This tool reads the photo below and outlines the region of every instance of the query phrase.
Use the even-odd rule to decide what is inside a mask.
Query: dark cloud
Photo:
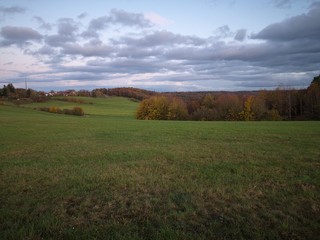
[[[258,39],[265,40],[265,42],[257,45],[258,49],[252,49],[249,44],[246,48],[246,52],[241,53],[237,56],[238,58],[248,62],[255,66],[263,66],[269,69],[273,74],[270,78],[277,73],[282,73],[286,72],[291,73],[309,73],[316,74],[315,71],[319,69],[320,59],[320,46],[319,42],[320,36],[320,4],[313,4],[309,12],[308,13],[299,15],[280,22],[269,25],[257,34],[253,36],[253,39]],[[292,86],[298,86],[300,85],[292,81]],[[247,60],[242,58],[247,54],[248,58]],[[305,82],[301,82],[301,84],[305,84]],[[275,82],[272,78],[271,81]]]
[[[3,39],[0,43],[0,45],[4,47],[5,46],[16,45],[21,47],[22,46],[30,44],[30,41],[39,41],[42,39],[42,35],[40,33],[33,29],[28,27],[22,27],[4,26],[6,27],[2,27],[0,34]]]
[[[252,36],[255,39],[261,39],[277,41],[290,41],[300,39],[315,39],[320,40],[320,5],[316,4],[307,14],[304,14],[290,18],[282,22],[269,25],[257,34]]]

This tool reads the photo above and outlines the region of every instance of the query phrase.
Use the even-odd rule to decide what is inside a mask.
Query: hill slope
[[[0,106],[0,239],[93,239],[177,239],[282,238],[312,239],[319,235],[319,222],[320,174],[319,155],[320,127],[318,122],[218,122],[140,121],[133,118],[136,103],[121,98],[91,99],[83,99],[94,104],[80,104],[89,116],[81,117],[48,113],[32,110],[42,104],[27,105],[23,108]],[[57,101],[45,103],[65,107],[73,107],[74,103]]]

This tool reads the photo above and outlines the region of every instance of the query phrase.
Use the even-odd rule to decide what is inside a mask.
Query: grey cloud
[[[252,36],[255,39],[261,39],[279,41],[290,41],[300,39],[320,39],[320,5],[314,5],[314,7],[306,14],[299,15],[288,19],[282,22],[269,25],[257,34]]]
[[[103,72],[114,73],[125,73],[129,74],[148,73],[153,73],[161,71],[164,67],[165,65],[166,64],[158,60],[144,60],[125,58],[121,58],[110,61],[92,61],[88,62],[88,67],[95,69],[95,71],[99,71],[102,70]]]
[[[116,24],[120,24],[124,26],[139,27],[144,28],[148,27],[152,27],[153,25],[149,20],[145,18],[143,14],[139,13],[132,13],[117,9],[112,9],[110,15],[110,20],[111,22]]]
[[[192,36],[186,36],[178,34],[175,34],[171,32],[163,30],[164,31],[156,31],[150,34],[144,36],[140,38],[124,37],[119,40],[120,41],[114,40],[114,43],[118,43],[122,44],[138,46],[143,47],[166,46],[181,45],[193,45],[198,46],[206,44],[206,40],[198,37]]]
[[[301,0],[272,0],[272,2],[274,6],[274,7],[278,8],[282,8],[287,9],[292,7],[293,5],[301,2]],[[304,2],[311,3],[311,6],[313,6],[318,3],[319,3],[318,0],[307,0]]]
[[[141,48],[134,46],[126,46],[124,47],[118,47],[115,52],[115,54],[116,56],[121,58],[122,57],[140,59],[154,57],[160,59],[163,54],[166,51],[162,48]]]
[[[109,14],[109,15],[102,16],[91,20],[89,24],[88,29],[82,33],[82,36],[86,38],[98,38],[99,34],[98,35],[99,31],[103,30],[113,25],[119,25],[131,27],[148,28],[153,26],[153,25],[149,20],[145,18],[143,14],[139,13],[132,13],[117,9],[112,9]]]
[[[58,64],[62,64],[64,61],[65,56],[58,52],[57,52],[53,55],[49,55],[49,59],[45,60],[43,60],[44,63],[50,65],[51,67],[56,65]]]
[[[108,16],[105,16],[101,17],[94,19],[90,21],[89,30],[91,29],[92,30],[102,30],[108,27],[108,26],[110,19]]]
[[[313,2],[312,3],[309,8],[311,9],[320,7],[320,1],[317,0]]]
[[[211,49],[209,48],[205,48],[185,47],[178,47],[180,48],[176,48],[168,50],[164,53],[164,55],[166,59],[177,60],[208,60],[210,55]]]
[[[83,37],[88,38],[98,38],[98,31],[100,31],[108,27],[109,23],[109,18],[108,16],[105,16],[97,18],[91,20],[89,24],[89,26],[87,30],[81,34]]]
[[[46,36],[45,40],[48,45],[54,47],[61,47],[65,45],[67,43],[71,42],[75,42],[76,40],[77,39],[73,36],[59,35],[48,35],[50,36]]]
[[[178,73],[170,75],[171,76],[160,76],[155,78],[156,81],[160,81],[179,82],[189,82],[202,81],[206,81],[215,80],[215,78],[213,76],[197,74],[183,73],[179,73],[178,71]]]
[[[250,62],[254,65],[265,66],[271,69],[273,73],[278,72],[285,72],[289,71],[296,72],[309,72],[319,68],[320,60],[320,46],[319,42],[320,36],[320,4],[313,4],[310,10],[307,14],[303,14],[290,18],[279,23],[275,23],[268,26],[260,32],[252,37],[255,39],[259,39],[268,40],[261,46],[257,45],[258,51],[248,45],[245,47],[247,51],[238,54],[237,56],[232,56],[239,59]],[[247,54],[248,58],[244,59]]]
[[[51,24],[44,21],[44,19],[38,16],[35,16],[33,19],[38,23],[40,28],[46,30],[52,30],[52,26]]]
[[[30,79],[41,79],[40,83],[41,82],[63,81],[90,81],[105,80],[108,78],[107,74],[79,72],[75,69],[74,70],[70,69],[60,68],[62,69],[56,69],[52,71],[40,72],[30,73],[24,74],[26,73],[19,73],[18,77],[7,79],[11,82],[24,82],[27,77],[31,82],[32,80]]]
[[[66,43],[75,42],[77,41],[77,33],[79,29],[79,23],[75,22],[73,19],[67,18],[61,18],[63,19],[59,19],[57,24],[58,30],[58,34],[46,36],[46,43],[51,46],[56,47],[60,47],[65,45]]]
[[[274,0],[274,6],[280,8],[287,8],[291,7],[292,3],[292,0]]]
[[[254,89],[273,89],[277,87],[292,88],[302,88],[309,85],[310,83],[310,79],[313,79],[311,78],[317,74],[313,73],[309,73],[302,75],[303,76],[299,75],[298,76],[293,73],[289,72],[285,72],[278,74],[277,73],[270,75],[269,76],[267,72],[265,72],[258,77],[250,79],[244,77],[238,80],[240,80],[235,85],[242,88],[247,89],[253,88]],[[284,78],[283,74],[285,74],[287,78]]]
[[[223,61],[227,62],[234,61],[239,61],[252,66],[258,66],[272,68],[272,72],[277,71],[277,69],[286,71],[289,69],[293,71],[309,71],[313,69],[316,69],[320,62],[320,46],[317,42],[311,41],[304,41],[302,42],[292,42],[288,43],[274,42],[269,42],[252,44],[222,44],[212,45],[208,47],[197,48],[193,47],[187,47],[175,48],[167,51],[164,55],[165,59],[186,61],[185,64],[190,63],[195,66],[199,66],[205,69],[211,69],[212,67],[206,64],[209,61],[216,62]]]
[[[247,30],[245,29],[241,29],[239,30],[238,30],[234,38],[234,40],[241,41],[242,41],[246,38]]]
[[[211,40],[212,39],[215,41],[221,40],[229,38],[232,38],[237,41],[244,41],[247,36],[247,30],[245,29],[240,29],[236,31],[231,30],[229,26],[228,25],[224,25],[224,26],[219,27],[213,31],[213,36],[211,36]]]
[[[73,19],[69,18],[63,18],[58,20],[58,34],[68,36],[73,36],[78,29],[79,29],[78,24]]]
[[[104,74],[92,73],[75,72],[70,74],[66,74],[63,76],[63,80],[70,80],[87,81],[93,81],[102,80],[106,79],[106,76]],[[59,80],[61,79],[56,79]],[[61,78],[60,76],[59,78]]]
[[[214,32],[214,36],[217,38],[224,38],[232,36],[233,34],[230,29],[228,25],[223,25],[225,26],[218,27]]]
[[[0,43],[1,46],[5,46],[16,45],[21,47],[22,46],[30,44],[29,40],[30,41],[39,41],[42,39],[42,35],[38,32],[28,27],[22,27],[4,26],[6,27],[2,27],[0,34],[1,35],[3,39]]]
[[[85,12],[80,14],[76,17],[79,19],[83,19],[87,17],[88,15],[89,14]]]
[[[82,46],[79,44],[74,43],[72,44],[66,44],[63,48],[63,53],[65,54],[76,55],[80,55],[86,57],[96,56],[100,57],[104,57],[109,56],[113,49],[112,48],[105,45],[100,41],[96,40],[90,41],[92,42],[87,43]]]
[[[10,7],[1,7],[0,5],[0,14],[3,15],[8,15],[12,14],[25,13],[26,9],[21,7],[16,6]]]
[[[45,45],[39,49],[36,53],[36,54],[41,55],[52,55],[56,54],[56,52],[52,47]]]

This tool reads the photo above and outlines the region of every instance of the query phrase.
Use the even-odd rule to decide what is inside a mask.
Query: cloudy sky
[[[24,87],[27,80],[29,88],[40,90],[87,89],[129,86],[159,91],[199,91],[224,90],[231,91],[265,89],[272,89],[277,87],[294,88],[302,88],[308,86],[313,77],[320,74],[320,1],[316,0],[166,0],[159,1],[143,0],[58,0],[54,1],[32,0],[0,0],[0,85],[12,83],[17,87]]]

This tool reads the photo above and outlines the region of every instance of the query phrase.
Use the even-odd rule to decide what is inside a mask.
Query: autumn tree
[[[201,106],[205,107],[209,109],[213,109],[215,105],[215,98],[213,94],[207,94],[202,98],[201,105]]]
[[[167,115],[167,119],[172,120],[183,120],[187,119],[188,115],[188,113],[186,105],[181,99],[177,98],[174,98],[169,101],[169,106]]]
[[[143,100],[140,104],[136,113],[136,117],[139,119],[150,120],[183,120],[187,118],[188,114],[186,106],[180,99],[176,98],[169,98],[164,96],[158,95],[160,96],[154,96],[148,99]]]
[[[266,114],[265,120],[274,121],[278,121],[282,120],[282,118],[278,110],[276,109],[270,109],[272,110],[268,110]]]
[[[186,103],[187,108],[188,112],[189,115],[190,113],[190,115],[194,113],[196,110],[200,108],[200,102],[196,100],[192,99],[193,100],[188,100]]]
[[[211,94],[208,93],[203,96],[197,100],[193,99],[193,100],[188,102],[188,111],[191,115],[191,119],[199,121],[210,121],[214,120],[213,111],[214,106],[215,102],[215,97]]]
[[[307,106],[307,111],[311,119],[318,120],[320,119],[320,75],[316,77],[315,77],[308,88],[307,89],[307,94],[306,98]]]
[[[252,96],[248,96],[244,104],[244,108],[243,111],[241,111],[239,115],[241,120],[247,121],[251,121],[255,120],[255,115],[253,111],[253,107],[254,97]]]
[[[91,94],[93,98],[94,97],[98,97],[96,98],[103,97],[104,97],[104,94],[102,90],[98,89],[94,89]]]
[[[264,120],[264,119],[266,115],[267,110],[266,105],[266,96],[265,91],[261,91],[256,95],[254,97],[252,106],[252,110],[254,114],[255,118],[255,120]]]
[[[166,120],[167,118],[169,107],[169,102],[167,98],[163,96],[155,96],[148,99],[144,100],[141,102],[136,114],[138,119],[153,120]]]
[[[223,94],[218,97],[216,105],[217,105],[217,113],[216,111],[217,116],[214,118],[217,120],[221,120],[234,121],[239,120],[239,114],[242,110],[242,103],[240,99],[237,95],[233,94]]]

